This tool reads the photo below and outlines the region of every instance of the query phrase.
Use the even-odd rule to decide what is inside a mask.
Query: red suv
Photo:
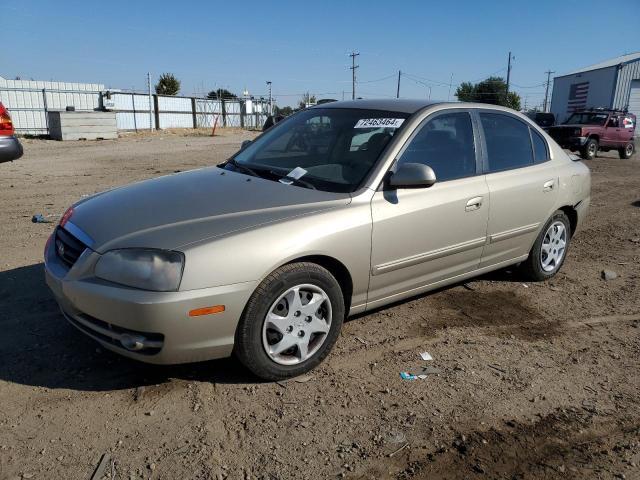
[[[561,147],[574,151],[579,151],[583,159],[593,159],[599,151],[618,150],[620,158],[627,159],[633,155],[635,149],[634,140],[634,135],[636,124],[636,116],[628,112],[608,109],[592,109],[583,111],[578,111],[572,114],[563,125],[555,126],[548,129],[548,133],[552,136]]]
[[[23,153],[23,149],[19,141],[15,136],[15,130],[11,119],[8,112],[2,103],[0,101],[0,163],[11,161],[20,158]]]

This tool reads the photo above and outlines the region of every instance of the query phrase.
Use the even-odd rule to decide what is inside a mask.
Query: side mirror
[[[390,177],[388,181],[388,185],[393,188],[427,188],[432,186],[436,181],[436,175],[432,168],[426,165],[415,163],[404,163]]]
[[[242,150],[246,148],[246,147],[252,143],[252,141],[250,140],[244,140],[241,144],[241,146],[240,150]]]

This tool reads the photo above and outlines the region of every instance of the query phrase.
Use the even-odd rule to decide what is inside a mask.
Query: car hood
[[[186,245],[241,230],[347,204],[350,200],[350,195],[318,191],[246,175],[214,167],[210,167],[144,181],[101,193],[78,202],[69,221],[91,239],[91,248],[101,253],[116,248],[144,247],[148,248],[177,249]]]

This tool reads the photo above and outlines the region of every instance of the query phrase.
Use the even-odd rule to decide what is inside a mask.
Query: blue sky
[[[139,0],[98,2],[90,0],[0,0],[4,46],[0,55],[0,75],[9,78],[102,83],[111,88],[144,89],[147,70],[156,78],[162,72],[173,72],[182,82],[182,94],[191,95],[223,86],[238,94],[246,87],[252,95],[267,95],[265,80],[272,80],[274,94],[279,105],[295,104],[303,92],[339,99],[351,95],[350,51],[359,51],[357,95],[365,97],[395,96],[398,69],[410,75],[402,77],[401,96],[426,98],[430,88],[432,99],[448,99],[451,74],[454,86],[464,80],[478,81],[490,74],[505,75],[509,49],[515,57],[512,73],[514,88],[530,106],[542,102],[546,69],[562,73],[626,53],[640,50],[637,32],[628,31],[628,38],[613,26],[623,18],[623,25],[640,25],[640,0],[612,4],[619,10],[608,15],[604,10],[609,2],[581,0],[549,1],[376,1],[244,1],[240,2]]]

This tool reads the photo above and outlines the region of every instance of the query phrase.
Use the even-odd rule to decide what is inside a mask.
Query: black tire
[[[234,354],[251,372],[262,379],[275,381],[297,376],[309,371],[322,362],[332,349],[339,335],[345,316],[345,304],[342,290],[338,282],[328,270],[314,263],[302,262],[282,266],[265,278],[256,289],[247,303],[235,335]],[[302,284],[310,284],[321,288],[327,295],[331,304],[332,316],[330,328],[323,343],[315,354],[305,361],[294,365],[284,365],[277,363],[268,355],[263,346],[262,335],[263,323],[270,308],[275,301],[290,288]]]
[[[543,281],[552,278],[561,268],[566,258],[570,243],[572,233],[569,219],[563,211],[557,210],[546,223],[540,232],[531,250],[527,259],[520,266],[520,272],[525,280],[534,281]],[[566,238],[566,243],[564,253],[560,261],[552,271],[545,271],[542,266],[542,256],[541,247],[548,229],[555,221],[561,221],[564,225],[567,233]]]
[[[633,142],[629,142],[625,147],[621,148],[618,150],[620,158],[623,159],[629,159],[634,154],[635,148],[635,147]]]
[[[599,145],[596,139],[591,138],[587,140],[587,141],[580,151],[581,157],[584,159],[591,160],[597,156]]]

